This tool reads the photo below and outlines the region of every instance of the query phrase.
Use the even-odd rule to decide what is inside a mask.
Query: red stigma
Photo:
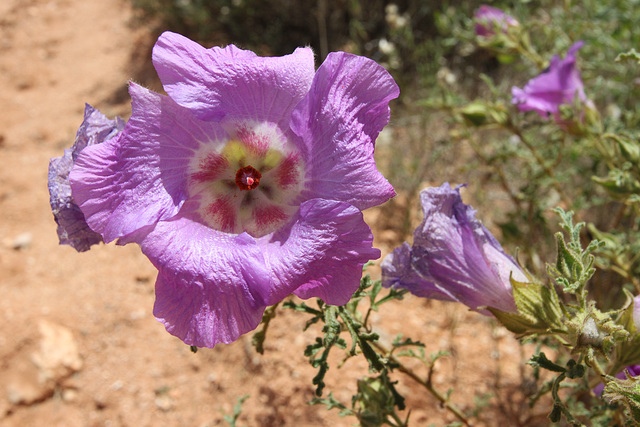
[[[261,173],[257,170],[251,166],[247,166],[238,170],[236,174],[235,181],[240,190],[250,190],[254,189],[258,186],[261,177]]]

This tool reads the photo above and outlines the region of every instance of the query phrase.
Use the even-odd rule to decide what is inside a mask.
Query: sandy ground
[[[257,426],[349,426],[356,421],[352,418],[342,418],[320,406],[306,404],[314,396],[311,380],[315,373],[302,353],[319,331],[300,332],[307,318],[297,313],[281,312],[271,325],[264,356],[257,355],[250,344],[250,334],[234,343],[192,354],[184,343],[166,333],[152,315],[155,270],[135,245],[120,247],[103,245],[80,255],[67,246],[59,246],[49,205],[46,181],[48,161],[71,145],[87,101],[109,116],[129,114],[129,102],[124,95],[128,79],[139,78],[140,67],[132,62],[148,50],[150,37],[145,30],[130,27],[131,12],[126,0],[4,0],[0,1],[0,261],[0,426],[202,426],[227,425],[222,416],[232,413],[237,398],[249,394],[238,425]],[[465,411],[475,408],[474,396],[485,396],[488,403],[475,425],[536,425],[517,418],[523,412],[517,397],[522,396],[520,369],[522,354],[514,339],[483,317],[456,306],[409,298],[401,304],[391,304],[372,320],[386,341],[401,331],[428,344],[427,351],[448,350],[453,355],[440,361],[433,381],[443,392],[454,387],[452,400]],[[407,397],[413,426],[443,425],[455,419],[441,408],[436,400],[398,373],[399,391]],[[357,378],[367,375],[366,366],[354,360],[329,373],[327,390],[347,404],[354,392]],[[424,376],[427,370],[417,366],[417,371]],[[384,224],[375,224],[376,230],[384,230]]]

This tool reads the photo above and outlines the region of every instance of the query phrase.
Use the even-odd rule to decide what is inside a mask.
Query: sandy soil
[[[307,318],[297,313],[281,312],[271,325],[264,356],[257,355],[250,344],[250,334],[233,343],[192,354],[184,343],[166,333],[152,315],[155,270],[135,246],[102,245],[82,255],[58,243],[46,185],[48,160],[71,145],[87,101],[109,116],[129,114],[129,103],[124,95],[129,78],[140,79],[141,64],[133,62],[150,47],[148,31],[130,27],[131,12],[126,0],[1,0],[0,9],[0,266],[0,424],[6,426],[202,426],[227,425],[222,416],[232,413],[237,398],[250,394],[238,425],[259,426],[348,426],[356,421],[307,403],[314,395],[311,380],[315,373],[302,353],[319,331],[300,332]],[[409,298],[401,304],[391,304],[373,319],[376,327],[386,341],[401,331],[428,344],[427,351],[448,350],[453,355],[440,361],[433,381],[443,391],[454,388],[452,400],[464,410],[474,409],[474,396],[486,396],[488,404],[476,425],[535,425],[520,419],[521,373],[522,354],[514,339],[483,317],[456,306]],[[398,373],[399,389],[411,409],[412,426],[443,425],[454,420],[434,399]],[[354,392],[357,378],[367,374],[366,366],[354,360],[329,373],[327,390],[347,404]]]

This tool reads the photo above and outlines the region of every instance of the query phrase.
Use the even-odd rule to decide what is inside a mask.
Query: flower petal
[[[500,30],[503,33],[507,33],[509,27],[515,27],[519,26],[519,22],[517,20],[500,9],[486,5],[481,5],[476,11],[474,15],[475,25],[475,31],[478,36],[485,37],[490,37],[496,35],[496,30]]]
[[[160,223],[141,243],[142,249],[159,271],[156,287],[156,301],[154,307],[154,316],[164,324],[168,332],[184,341],[188,345],[211,348],[219,343],[230,343],[243,334],[256,328],[260,322],[266,305],[264,296],[268,294],[270,286],[269,275],[261,252],[254,238],[247,234],[233,235],[215,231],[206,226],[183,217]]]
[[[303,150],[307,155],[307,185],[303,193],[305,199],[321,198],[344,201],[362,209],[379,205],[395,195],[393,188],[377,169],[373,158],[375,140],[382,129],[389,121],[390,113],[388,102],[399,95],[399,88],[385,69],[371,60],[342,52],[330,54],[318,70],[309,93],[294,110],[290,127],[302,140]]]
[[[48,184],[50,195],[50,204],[55,219],[58,226],[57,231],[60,243],[70,245],[79,252],[86,251],[93,245],[103,241],[101,236],[89,228],[82,212],[73,198],[69,180],[69,174],[79,153],[87,146],[101,143],[118,135],[124,129],[124,121],[118,117],[114,120],[110,120],[98,110],[87,104],[85,109],[83,122],[79,128],[72,148],[65,150],[62,157],[52,158],[49,163]]]
[[[561,59],[556,55],[551,59],[549,67],[539,75],[527,82],[523,89],[512,87],[512,103],[517,105],[519,111],[535,111],[543,117],[558,113],[560,105],[573,103],[576,92],[581,102],[588,102],[584,89],[579,70],[576,66],[576,53],[583,46],[584,42],[578,41],[570,47],[565,58]]]
[[[503,311],[515,312],[516,308],[511,289],[510,277],[522,282],[528,281],[527,277],[512,258],[505,253],[498,242],[484,226],[475,218],[474,208],[463,203],[458,188],[453,189],[446,183],[438,188],[430,188],[422,191],[420,196],[424,214],[424,219],[414,234],[414,242],[411,248],[405,244],[386,257],[382,264],[382,278],[384,286],[394,286],[408,289],[416,295],[437,299],[461,302],[475,311],[484,306],[497,308]],[[480,310],[484,315],[489,312]]]
[[[408,290],[413,294],[420,297],[449,301],[455,301],[454,296],[448,293],[446,289],[441,289],[433,282],[425,279],[412,268],[411,259],[412,250],[408,243],[404,242],[400,247],[394,249],[394,251],[386,256],[381,263],[382,274],[382,285],[385,287],[397,286]]]
[[[279,123],[282,129],[286,129],[291,111],[309,89],[314,73],[314,62],[313,53],[310,48],[298,48],[293,54],[280,57],[258,57],[252,52],[244,51],[233,46],[223,49],[216,47],[208,49],[178,34],[165,32],[159,38],[153,50],[153,63],[168,95],[179,104],[192,110],[195,115],[204,120],[220,120],[224,117]]]
[[[458,189],[453,189],[446,184],[439,188],[434,188],[421,192],[421,201],[425,218],[414,234],[414,245],[412,253],[412,267],[425,279],[437,283],[440,290],[444,290],[453,296],[453,300],[467,305],[474,310],[481,306],[489,306],[505,311],[515,311],[515,306],[508,277],[512,273],[517,280],[526,281],[526,278],[517,265],[502,249],[499,244],[486,228],[475,217],[475,210],[470,206],[463,203]],[[506,272],[498,271],[507,268]]]
[[[225,133],[218,124],[203,122],[194,117],[189,111],[179,106],[168,97],[157,94],[132,83],[130,89],[133,102],[133,114],[120,137],[101,144],[88,147],[82,151],[70,175],[73,197],[81,208],[90,227],[102,235],[106,243],[160,221],[171,218],[176,214],[187,197],[186,186],[188,162],[202,142],[214,143],[225,138]]]
[[[365,223],[361,212],[356,208],[346,203],[320,199],[313,199],[302,204],[290,227],[279,231],[269,238],[260,239],[267,263],[270,269],[274,285],[267,304],[273,304],[292,292],[302,298],[319,297],[328,304],[341,305],[347,302],[358,287],[364,263],[380,256],[380,251],[372,246],[373,237],[370,229]]]

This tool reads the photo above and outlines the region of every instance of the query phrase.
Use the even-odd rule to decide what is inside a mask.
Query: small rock
[[[146,317],[146,311],[142,308],[140,308],[134,311],[133,311],[129,314],[129,318],[132,320],[138,320],[143,318]]]
[[[64,389],[62,393],[62,397],[63,401],[68,402],[72,402],[76,400],[78,396],[78,391],[74,389]]]
[[[9,402],[14,405],[29,405],[44,399],[53,391],[42,387],[33,381],[26,380],[24,381],[12,381],[8,383],[6,389]]]
[[[154,401],[155,405],[161,410],[165,412],[167,412],[173,409],[174,403],[172,398],[166,394],[165,394],[158,396]]]
[[[82,360],[80,357],[77,344],[72,333],[69,329],[42,319],[39,323],[39,329],[42,336],[40,343],[40,349],[32,355],[32,361],[38,367],[39,373],[39,378],[42,383],[52,382],[57,384],[82,368]]]
[[[11,243],[11,248],[15,250],[22,250],[26,249],[31,246],[33,238],[31,233],[25,232],[15,237]]]

